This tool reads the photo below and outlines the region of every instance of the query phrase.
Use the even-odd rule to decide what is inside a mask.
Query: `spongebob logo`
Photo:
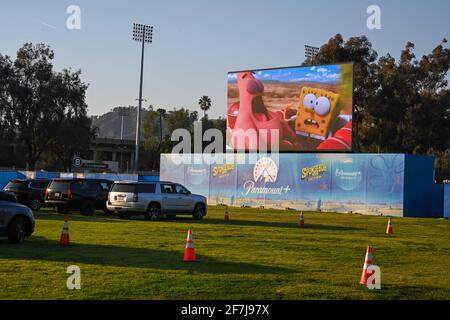
[[[316,180],[321,178],[323,173],[324,174],[327,170],[327,165],[325,164],[320,164],[310,167],[306,167],[302,168],[301,176],[301,180],[306,180],[304,179],[308,178],[308,181]]]
[[[223,178],[229,176],[234,169],[234,164],[225,164],[221,166],[217,166],[213,168],[213,177]]]

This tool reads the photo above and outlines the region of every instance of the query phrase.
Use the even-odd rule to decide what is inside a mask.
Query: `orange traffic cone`
[[[300,227],[304,227],[304,217],[303,210],[300,215],[299,226]]]
[[[60,239],[60,244],[61,246],[65,246],[69,244],[70,240],[69,239],[69,228],[68,219],[66,218],[64,222],[64,223]]]
[[[365,260],[361,277],[360,282],[360,284],[365,285],[367,284],[367,280],[370,275],[372,275],[367,272],[367,268],[372,265],[373,254],[373,250],[371,246],[368,246],[366,254]]]
[[[228,205],[225,209],[224,221],[227,222],[229,222],[229,217],[230,219],[229,214],[229,210]]]
[[[195,249],[192,234],[192,230],[190,229],[189,228],[188,232],[185,250],[184,255],[184,261],[187,262],[195,262],[196,260]]]
[[[389,218],[387,227],[386,234],[393,234],[393,228],[392,223],[390,218]]]

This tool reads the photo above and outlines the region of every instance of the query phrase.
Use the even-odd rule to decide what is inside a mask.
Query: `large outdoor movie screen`
[[[229,72],[228,77],[227,135],[227,149],[239,151],[256,151],[261,149],[285,151],[334,151],[349,152],[352,148],[353,75],[353,63],[342,64],[255,70],[251,71]]]

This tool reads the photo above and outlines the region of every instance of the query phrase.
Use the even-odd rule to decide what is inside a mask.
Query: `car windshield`
[[[114,192],[115,192],[134,193],[136,190],[136,184],[114,184],[111,191]]]
[[[187,194],[189,193],[187,189],[180,185],[176,185],[175,187],[176,193],[181,194]]]
[[[49,189],[56,190],[68,190],[69,188],[69,181],[54,181],[50,184]]]
[[[48,186],[49,182],[47,181],[34,181],[29,184],[30,189],[31,188],[38,189],[44,189]]]

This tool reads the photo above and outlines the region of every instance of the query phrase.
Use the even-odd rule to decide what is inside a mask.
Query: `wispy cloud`
[[[279,69],[259,70],[255,72],[255,77],[263,81],[274,81],[289,82],[293,83],[298,82],[307,82],[330,83],[338,83],[340,76],[340,67],[337,65],[326,65],[324,66],[302,67],[298,67],[283,69]],[[236,74],[231,72],[228,76],[228,82],[236,82]]]
[[[43,21],[39,21],[41,20],[37,21],[42,25],[52,29],[56,29],[57,27],[53,25],[47,23]]]
[[[229,73],[228,76],[228,81],[233,82],[231,81],[236,81],[237,79],[237,74],[235,73]]]

